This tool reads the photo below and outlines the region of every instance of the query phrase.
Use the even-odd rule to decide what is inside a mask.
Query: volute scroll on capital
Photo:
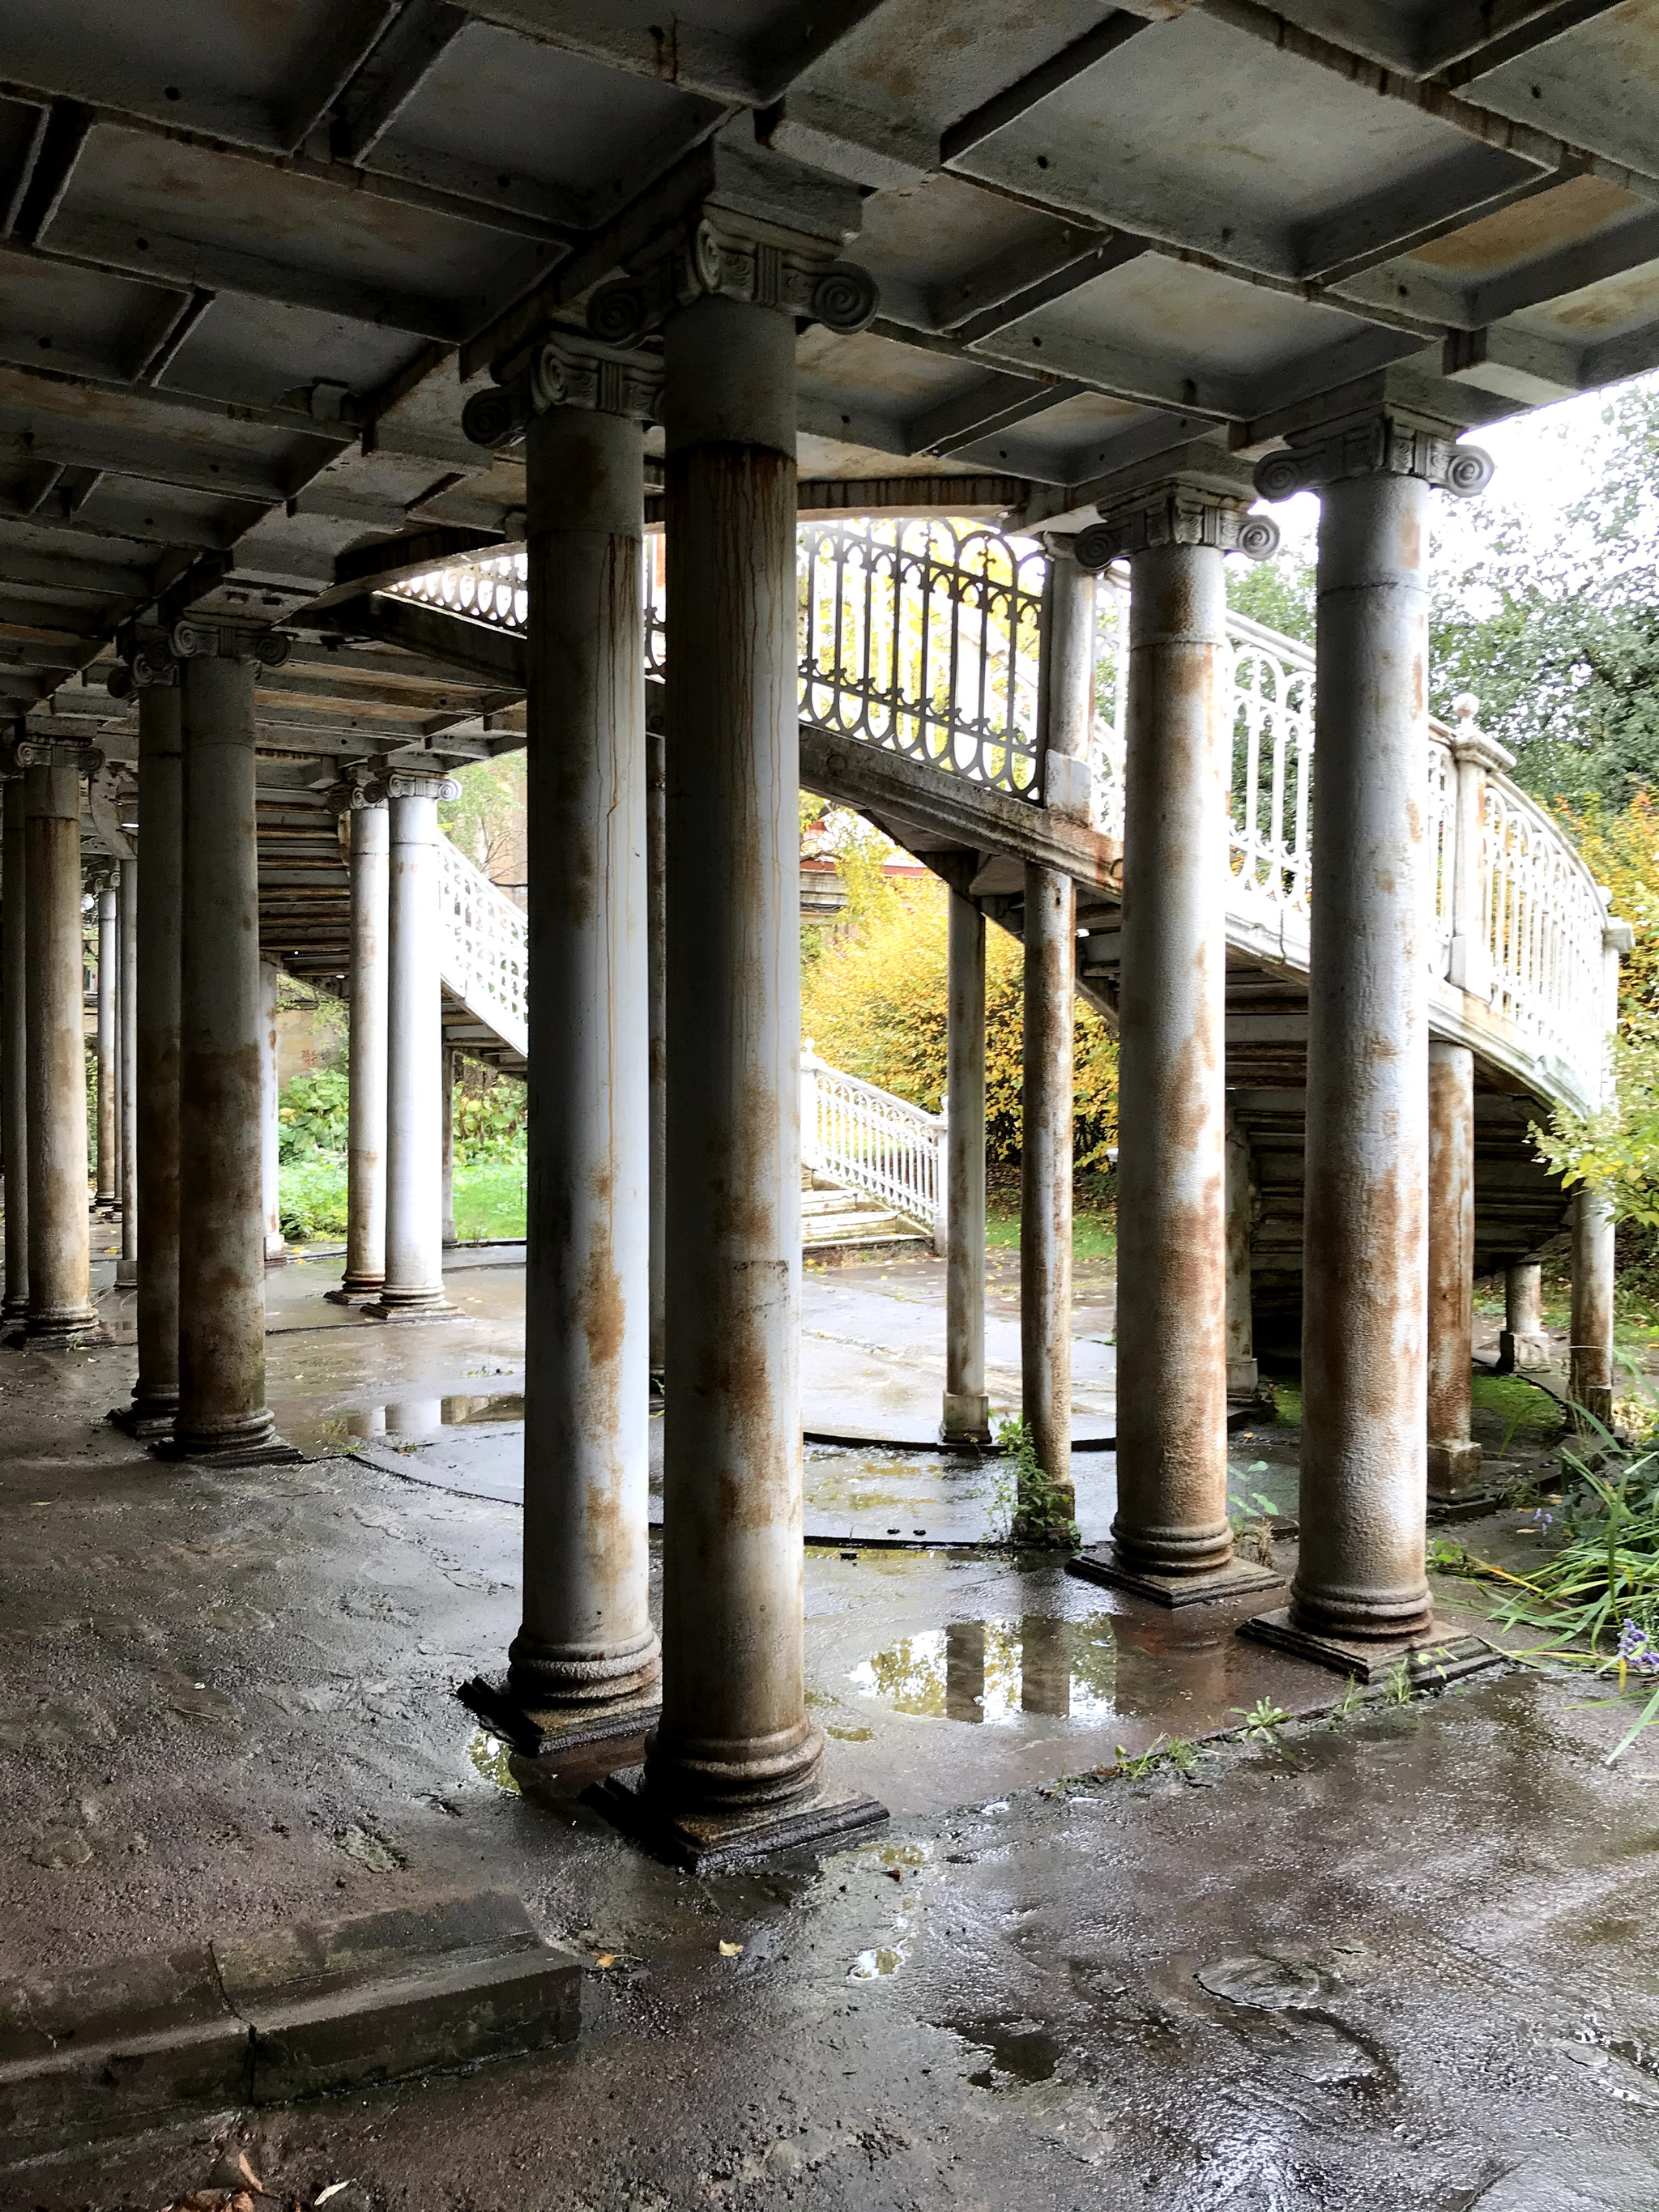
[[[1255,466],[1255,483],[1259,496],[1273,501],[1334,482],[1370,475],[1412,476],[1462,498],[1474,497],[1486,489],[1495,472],[1495,463],[1483,448],[1461,443],[1445,431],[1389,411],[1378,411],[1338,423],[1318,434],[1297,437],[1285,448],[1266,455]]]
[[[278,667],[289,659],[294,640],[266,626],[183,621],[174,623],[168,636],[172,652],[179,660],[212,657],[253,661],[264,667]]]
[[[352,800],[353,805],[373,806],[398,799],[426,798],[450,804],[460,798],[460,786],[455,779],[444,774],[397,769],[389,771],[358,787],[363,795]]]
[[[662,363],[653,356],[605,350],[577,336],[559,333],[536,346],[514,363],[501,380],[472,395],[463,410],[463,430],[471,442],[492,449],[505,446],[521,435],[532,416],[565,406],[653,422],[660,418]]]
[[[1115,560],[1149,550],[1170,546],[1207,547],[1222,551],[1237,551],[1257,562],[1271,557],[1280,544],[1279,526],[1270,518],[1249,513],[1243,500],[1230,500],[1177,485],[1137,501],[1077,533],[1071,548],[1081,568],[1098,574]]]
[[[717,296],[775,309],[816,322],[842,335],[866,329],[878,311],[880,293],[874,279],[860,264],[839,258],[832,246],[807,235],[744,221],[726,210],[706,210],[694,226],[684,227],[641,270],[598,289],[589,300],[586,321],[593,336],[611,345],[635,345],[673,313],[704,297]]]
[[[105,754],[88,738],[75,737],[45,737],[28,732],[26,726],[21,726],[0,743],[0,776],[20,775],[31,768],[71,767],[79,776],[96,775],[105,764]]]

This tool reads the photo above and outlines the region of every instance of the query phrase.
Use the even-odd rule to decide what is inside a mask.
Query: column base
[[[586,1708],[539,1706],[479,1675],[460,1685],[455,1693],[460,1703],[489,1730],[526,1756],[551,1758],[586,1747],[611,1743],[621,1753],[642,1743],[659,1717],[661,1703],[659,1681],[610,1704]],[[640,1756],[633,1754],[623,1763],[637,1766]]]
[[[1443,1632],[1433,1625],[1415,1635],[1395,1639],[1369,1641],[1326,1636],[1293,1626],[1288,1607],[1253,1617],[1239,1625],[1237,1634],[1373,1686],[1389,1678],[1403,1661],[1413,1685],[1433,1688],[1507,1662],[1506,1655],[1477,1637]]]
[[[1499,1334],[1499,1347],[1497,1372],[1508,1374],[1547,1366],[1550,1363],[1550,1347],[1547,1336],[1542,1334],[1516,1333],[1505,1329]]]
[[[1610,1386],[1593,1385],[1571,1392],[1576,1404],[1569,1409],[1569,1418],[1580,1433],[1589,1433],[1579,1416],[1579,1409],[1603,1428],[1611,1431],[1613,1391]]]
[[[289,1249],[285,1238],[266,1242],[264,1254],[264,1264],[269,1267],[284,1263],[290,1256]]]
[[[368,1317],[388,1323],[405,1323],[444,1321],[455,1317],[455,1310],[441,1292],[406,1294],[381,1291],[372,1300],[362,1303],[362,1310]]]
[[[960,1394],[945,1391],[939,1433],[941,1442],[988,1446],[992,1442],[988,1415],[988,1399],[986,1394]]]
[[[129,1405],[111,1409],[106,1417],[107,1422],[134,1438],[147,1442],[171,1436],[177,1415],[177,1394],[169,1400],[134,1398]]]
[[[246,1419],[237,1425],[216,1431],[194,1431],[174,1424],[173,1436],[150,1447],[156,1457],[169,1461],[194,1461],[234,1468],[299,1462],[305,1455],[276,1435],[270,1415],[262,1410],[258,1415]]]
[[[95,1340],[103,1340],[100,1318],[94,1309],[88,1309],[43,1317],[27,1316],[21,1324],[21,1339],[26,1349],[51,1352],[64,1352],[79,1349]]]
[[[345,1274],[337,1286],[323,1294],[325,1301],[344,1306],[362,1306],[380,1300],[384,1289],[384,1277]]]
[[[118,1289],[134,1289],[137,1286],[138,1271],[137,1261],[122,1258],[117,1261],[114,1277],[114,1287]]]
[[[1115,1547],[1109,1544],[1090,1547],[1066,1559],[1066,1572],[1083,1580],[1121,1589],[1170,1608],[1246,1595],[1284,1586],[1287,1577],[1271,1569],[1235,1559],[1224,1567],[1199,1573],[1181,1575],[1152,1573],[1118,1565]]]
[[[1226,1364],[1226,1393],[1230,1400],[1255,1397],[1260,1389],[1259,1362],[1253,1357],[1229,1358]]]
[[[878,1802],[860,1792],[825,1788],[805,1802],[775,1809],[762,1808],[724,1813],[675,1813],[665,1807],[646,1782],[644,1768],[634,1767],[611,1775],[586,1793],[584,1801],[656,1857],[697,1875],[752,1865],[791,1850],[813,1847],[837,1849],[884,1826],[890,1815]]]
[[[1462,1438],[1427,1443],[1428,1494],[1431,1503],[1452,1501],[1473,1489],[1479,1480],[1482,1460],[1482,1447],[1471,1440]]]

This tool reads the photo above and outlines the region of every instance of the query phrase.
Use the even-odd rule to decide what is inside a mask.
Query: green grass
[[[1110,1261],[1115,1257],[1115,1219],[1109,1212],[1089,1210],[1074,1211],[1073,1245],[1073,1260]],[[987,1247],[991,1249],[1018,1249],[1019,1240],[1019,1212],[992,1200],[987,1203]]]
[[[1518,1441],[1524,1448],[1553,1442],[1563,1426],[1563,1413],[1557,1401],[1544,1390],[1518,1376],[1477,1374],[1472,1382],[1472,1406],[1474,1412],[1492,1414],[1501,1424],[1506,1441]]]
[[[453,1193],[456,1233],[460,1240],[522,1237],[526,1231],[526,1168],[521,1158],[456,1163]],[[347,1169],[343,1157],[319,1153],[305,1160],[283,1164],[279,1173],[283,1231],[291,1243],[337,1241],[346,1234]]]
[[[524,1237],[526,1231],[526,1164],[522,1159],[487,1159],[456,1164],[453,1180],[453,1205],[456,1234],[459,1240]]]

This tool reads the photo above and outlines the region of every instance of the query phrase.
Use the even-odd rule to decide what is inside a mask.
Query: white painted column
[[[1073,881],[1058,872],[1029,861],[1024,867],[1021,1200],[1019,1241],[1023,1415],[1029,1427],[1038,1465],[1048,1479],[1054,1520],[1073,1517],[1071,1370],[1074,1019],[1076,898]],[[1048,1532],[1030,1521],[1023,1499],[1015,1510],[1014,1534],[1045,1541]]]
[[[117,1112],[122,1237],[115,1277],[117,1287],[133,1287],[137,1285],[138,1237],[137,1173],[137,986],[138,866],[136,858],[120,861],[118,891],[119,969],[118,993],[118,1073]]]
[[[280,1189],[280,1077],[278,1060],[278,1016],[281,971],[271,963],[261,962],[259,970],[260,1077],[264,1259],[268,1264],[283,1261],[288,1249],[281,1223]]]
[[[349,1090],[347,1249],[342,1283],[325,1295],[332,1303],[361,1304],[378,1297],[385,1279],[386,1177],[388,927],[390,847],[388,805],[370,789],[358,784],[342,794],[349,811],[351,963],[349,978]]]
[[[1541,1263],[1528,1261],[1510,1267],[1505,1272],[1505,1326],[1500,1333],[1498,1368],[1502,1372],[1516,1372],[1548,1364],[1550,1351],[1542,1311]]]
[[[459,787],[442,776],[397,771],[387,775],[378,787],[389,801],[389,914],[386,1276],[379,1298],[368,1310],[386,1321],[427,1318],[449,1310],[442,1284],[441,931],[437,803],[459,796]]]
[[[990,1442],[985,1366],[986,1170],[986,1060],[985,919],[977,903],[955,887],[949,893],[947,958],[947,1100],[945,1152],[946,1360],[941,1437],[949,1442]]]
[[[457,1244],[453,1199],[454,1149],[453,1109],[456,1078],[456,1055],[453,1050],[445,1046],[441,1057],[441,1238],[446,1249]]]

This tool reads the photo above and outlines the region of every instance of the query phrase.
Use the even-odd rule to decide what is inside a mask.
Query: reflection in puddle
[[[1117,1714],[1119,1652],[1109,1615],[1098,1614],[1074,1620],[1036,1617],[955,1624],[902,1639],[854,1668],[852,1683],[901,1713],[975,1723],[1009,1721],[1030,1714],[1093,1721]]]
[[[389,1434],[402,1437],[429,1435],[442,1428],[477,1423],[520,1421],[524,1419],[524,1395],[520,1392],[480,1395],[456,1395],[395,1401],[382,1406],[352,1409],[343,1416],[346,1435],[366,1439]]]
[[[848,1972],[848,1980],[862,1981],[887,1977],[896,1972],[904,1962],[908,1948],[908,1942],[902,1939],[892,1946],[870,1948],[859,1954]]]
[[[474,1732],[467,1745],[467,1757],[480,1777],[495,1787],[514,1795],[522,1795],[520,1786],[510,1770],[511,1747],[486,1731],[480,1729]]]

